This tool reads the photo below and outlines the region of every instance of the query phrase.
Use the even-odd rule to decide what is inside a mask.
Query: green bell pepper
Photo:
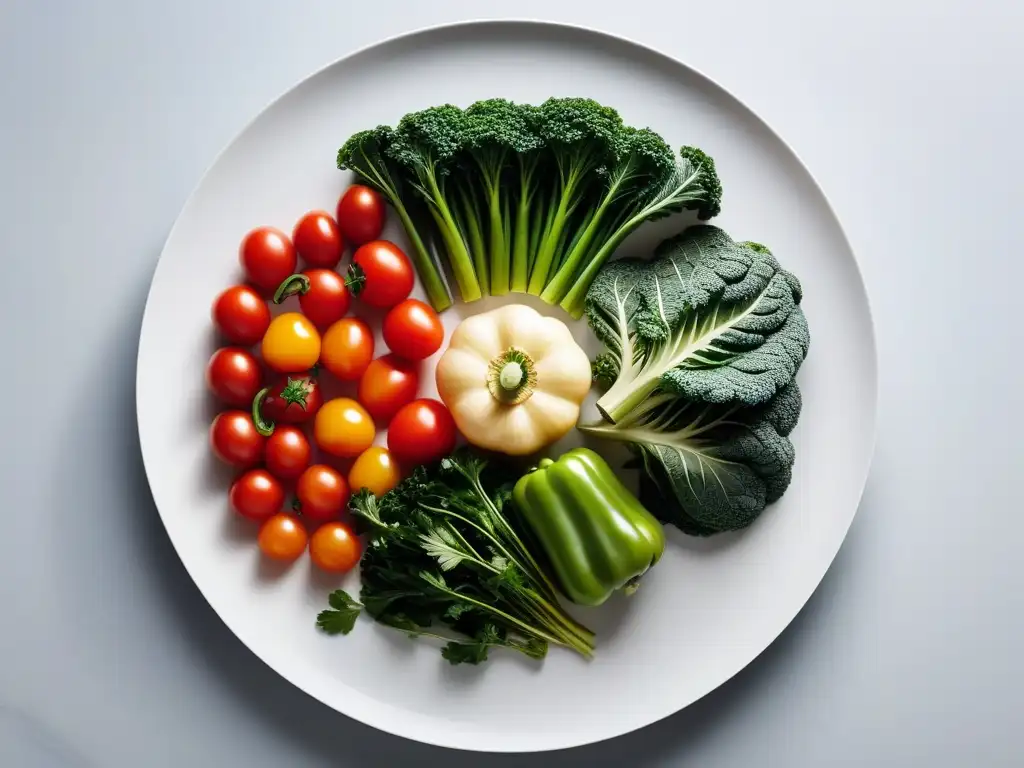
[[[564,454],[556,461],[543,458],[537,468],[518,480],[513,491],[513,501],[534,533],[550,562],[563,593],[576,604],[600,605],[617,589],[635,590],[639,579],[662,555],[665,543],[662,526],[624,486],[606,462],[591,449],[577,448]]]

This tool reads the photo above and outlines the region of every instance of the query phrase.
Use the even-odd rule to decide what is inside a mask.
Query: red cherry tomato
[[[308,440],[302,431],[295,427],[286,425],[276,427],[273,433],[267,440],[265,451],[265,463],[267,468],[275,477],[288,480],[298,477],[309,466],[312,455],[312,449]]]
[[[285,494],[283,485],[265,469],[253,469],[245,473],[234,482],[229,493],[230,504],[235,511],[242,516],[254,520],[264,520],[280,512],[284,504]]]
[[[218,415],[211,424],[210,434],[211,446],[216,456],[227,463],[241,467],[249,467],[258,463],[262,457],[266,439],[258,432],[250,414],[242,411],[227,411]]]
[[[209,361],[206,372],[206,380],[209,387],[216,396],[227,404],[238,407],[250,405],[261,384],[261,372],[257,359],[245,349],[234,347],[228,347],[217,350]]]
[[[309,543],[311,558],[316,566],[329,573],[344,573],[352,569],[359,561],[361,554],[359,540],[351,529],[342,522],[330,522],[320,527],[312,536]]]
[[[325,328],[343,317],[348,311],[350,303],[350,294],[345,282],[338,273],[330,269],[309,269],[300,274],[289,276],[278,288],[274,296],[274,304],[280,304],[289,296],[298,294],[300,307],[304,315],[315,325],[321,328]]]
[[[385,343],[395,354],[410,360],[422,360],[435,353],[442,345],[444,338],[444,328],[436,312],[424,302],[414,299],[406,299],[391,309],[384,318],[382,331]]]
[[[261,340],[271,321],[271,314],[264,299],[250,287],[238,285],[228,288],[215,299],[212,309],[212,315],[215,326],[231,342],[245,346],[252,346]]]
[[[308,374],[282,377],[267,393],[260,407],[260,412],[264,418],[277,424],[288,423],[302,423],[312,418],[323,403],[322,394],[317,380]]]
[[[374,240],[359,247],[355,252],[348,270],[347,284],[352,288],[352,293],[369,306],[380,308],[392,307],[408,297],[414,286],[414,272],[410,260],[399,247],[387,240]]]
[[[299,478],[296,489],[302,516],[314,522],[322,522],[335,519],[340,515],[348,501],[350,493],[346,480],[338,471],[326,465],[319,464],[308,467]]]
[[[380,195],[369,187],[357,184],[349,187],[340,199],[337,208],[337,223],[346,242],[358,246],[380,237],[385,222],[385,205]]]
[[[387,436],[388,448],[400,465],[408,467],[429,463],[440,459],[452,452],[456,442],[456,426],[448,410],[441,402],[431,399],[418,399],[401,408],[389,424]]]
[[[341,259],[344,246],[340,230],[336,222],[326,211],[311,211],[301,218],[293,232],[293,243],[298,255],[310,267],[334,268]]]
[[[249,281],[258,287],[268,292],[276,289],[284,279],[295,272],[297,260],[294,246],[286,234],[273,227],[260,227],[248,233],[240,244],[239,259]]]
[[[383,422],[390,420],[401,407],[413,401],[416,397],[419,385],[419,373],[417,364],[389,354],[372,361],[360,379],[358,390],[358,400],[375,420]]]
[[[308,536],[304,526],[294,515],[284,513],[275,515],[264,522],[260,529],[258,536],[258,544],[262,553],[269,558],[285,562],[291,562],[298,558],[306,549]]]

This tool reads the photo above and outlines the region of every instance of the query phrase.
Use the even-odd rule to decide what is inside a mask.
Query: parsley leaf
[[[363,606],[348,595],[346,591],[339,589],[332,592],[329,597],[329,603],[332,609],[327,609],[320,612],[317,617],[317,626],[329,635],[348,634],[353,628],[357,618]]]

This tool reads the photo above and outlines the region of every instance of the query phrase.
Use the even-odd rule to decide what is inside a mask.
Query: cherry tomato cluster
[[[343,574],[357,564],[362,551],[355,533],[342,519],[351,491],[364,489],[381,496],[400,482],[402,469],[438,459],[452,450],[456,441],[455,423],[442,402],[418,398],[420,361],[437,352],[445,337],[439,317],[428,305],[410,297],[415,277],[411,262],[397,245],[380,239],[385,220],[385,206],[374,190],[355,184],[342,195],[334,217],[323,211],[310,211],[299,220],[290,236],[272,227],[257,227],[243,238],[238,255],[246,282],[226,288],[214,301],[211,314],[217,331],[231,344],[215,351],[205,372],[209,389],[229,408],[215,417],[210,430],[211,447],[217,458],[244,471],[229,490],[229,504],[238,515],[260,523],[258,545],[266,557],[292,562],[308,548],[313,562],[324,571]],[[367,321],[348,315],[353,300],[385,313],[381,331],[390,352],[374,359],[374,335]],[[357,396],[323,399],[320,378],[327,375],[356,385]],[[387,448],[374,446],[378,424],[387,424]],[[345,274],[337,271],[347,245],[355,248]],[[297,296],[298,311],[270,311]],[[352,460],[345,475],[331,463],[338,460]]]

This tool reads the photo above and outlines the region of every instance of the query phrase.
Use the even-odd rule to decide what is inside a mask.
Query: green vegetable
[[[783,494],[791,480],[794,452],[789,436],[800,414],[800,393],[794,379],[809,349],[809,331],[800,305],[802,290],[799,281],[781,267],[768,248],[756,243],[735,243],[720,228],[698,225],[660,244],[651,263],[627,258],[604,267],[591,288],[586,303],[589,323],[608,349],[591,364],[594,381],[606,390],[597,403],[605,421],[581,427],[584,432],[628,444],[642,467],[641,500],[661,518],[687,532],[702,535],[745,527]]]
[[[645,474],[641,486],[641,500],[657,512],[660,518],[695,536],[743,528],[751,523],[767,505],[779,499],[790,484],[795,455],[789,436],[799,417],[801,402],[798,386],[793,381],[766,403],[752,408],[739,403],[719,404],[688,401],[669,394],[654,395],[619,423],[582,426],[582,431],[602,438],[628,443],[637,456]]]
[[[317,617],[317,625],[327,633],[332,635],[341,634],[348,634],[353,628],[357,618],[363,606],[348,595],[344,590],[339,589],[332,592],[328,597],[331,608],[321,611]]]
[[[721,403],[736,401],[748,405],[762,404],[793,379],[808,350],[809,331],[799,303],[803,293],[797,279],[783,269],[767,249],[760,251],[732,241],[724,231],[707,225],[692,227],[658,246],[653,263],[630,259],[612,263],[600,273],[587,298],[588,319],[597,336],[607,345],[610,354],[597,362],[601,379],[608,380],[614,372],[615,380],[597,403],[599,409],[612,424],[624,418],[660,389],[694,400]]]
[[[508,647],[536,659],[544,656],[550,643],[568,647],[589,658],[594,649],[593,634],[570,617],[558,604],[555,589],[531,552],[508,502],[512,487],[497,469],[488,469],[485,461],[468,451],[449,457],[433,468],[420,467],[394,489],[378,499],[365,490],[353,497],[349,509],[369,534],[369,542],[361,563],[362,588],[360,598],[367,613],[377,621],[413,636],[430,636],[446,641],[442,654],[451,664],[484,662],[491,647]]]
[[[414,262],[437,310],[449,306],[450,297],[428,244],[443,252],[464,301],[473,301],[485,293],[529,292],[581,316],[586,292],[601,266],[628,235],[642,223],[688,207],[704,220],[718,214],[722,192],[713,161],[698,149],[683,147],[678,160],[658,133],[623,125],[617,111],[586,98],[551,98],[537,108],[494,98],[477,102],[464,110],[448,104],[404,115],[394,130],[385,126],[353,135],[338,152],[338,168],[354,170],[360,180],[378,190],[395,208],[412,241]]]
[[[640,578],[662,555],[665,543],[661,525],[623,485],[603,459],[590,449],[578,448],[565,453],[556,461],[544,458],[537,469],[521,478],[515,485],[512,498],[546,553],[563,592],[574,602],[586,605],[600,605],[617,589],[635,590]]]

